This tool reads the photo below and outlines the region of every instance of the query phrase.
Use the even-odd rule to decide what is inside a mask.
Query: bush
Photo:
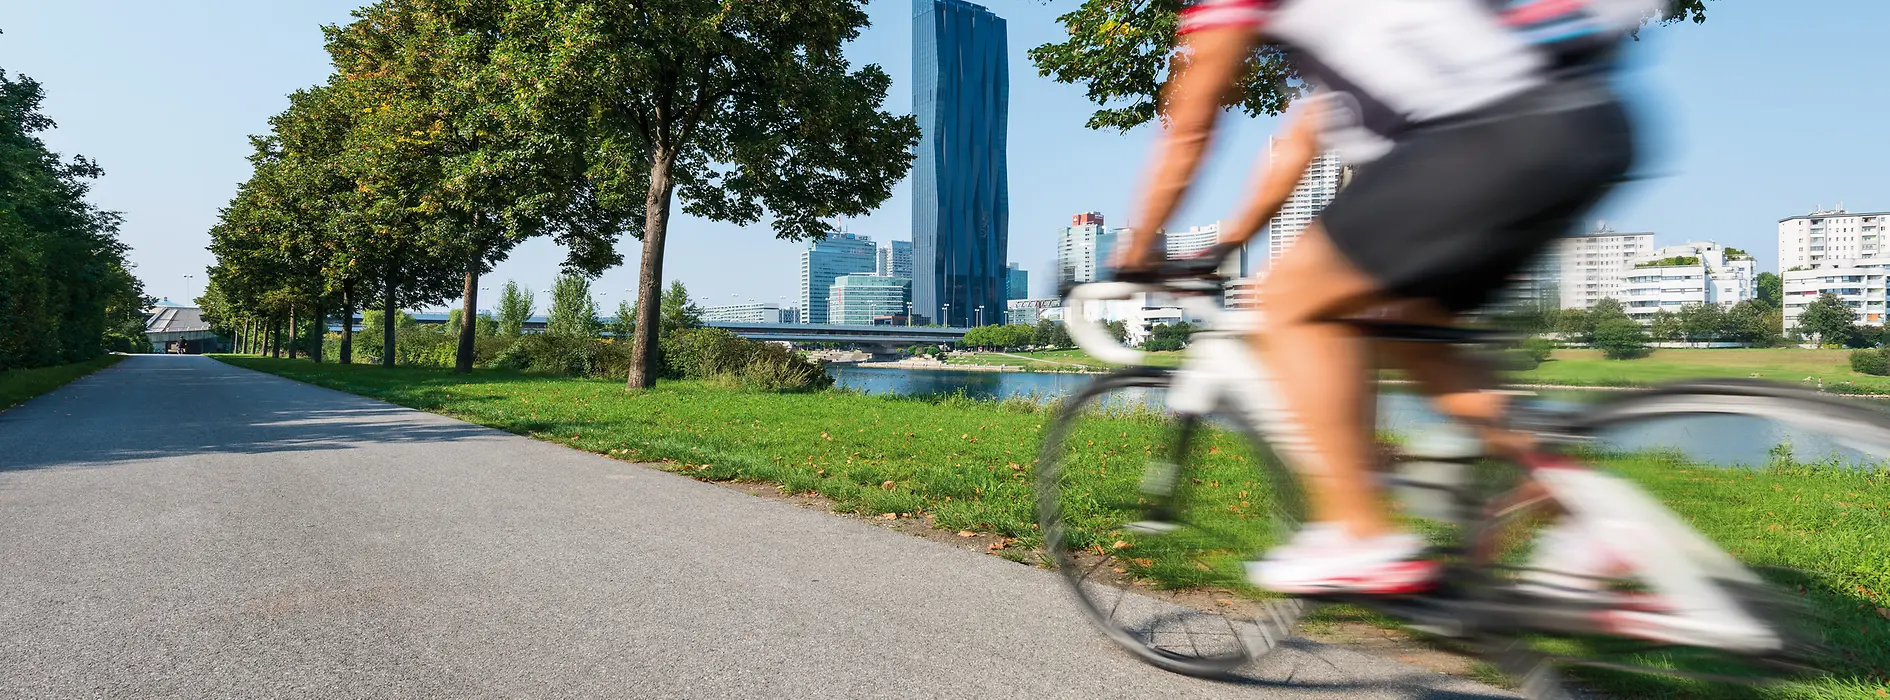
[[[1594,344],[1609,359],[1623,360],[1641,357],[1647,354],[1645,330],[1637,323],[1627,318],[1610,318],[1597,324],[1595,331]]]
[[[1876,376],[1883,376],[1890,375],[1890,355],[1887,355],[1884,349],[1859,349],[1851,352],[1849,356],[1850,365],[1852,370],[1859,373]]]
[[[809,360],[799,353],[779,345],[743,339],[723,329],[709,328],[680,329],[666,334],[661,341],[663,367],[670,378],[698,379],[731,384],[754,390],[769,391],[811,390],[829,387],[834,380],[826,373],[825,363]]]
[[[1556,346],[1555,342],[1547,338],[1539,337],[1532,337],[1525,340],[1520,344],[1518,349],[1530,358],[1532,362],[1538,365],[1549,360]]]
[[[419,326],[396,329],[395,363],[400,366],[446,368],[454,367],[458,345],[458,331],[442,332],[435,327]],[[380,363],[382,348],[382,335],[357,332],[354,336],[353,356],[356,363],[375,364]],[[474,365],[484,365],[503,352],[513,343],[511,338],[475,336]],[[328,333],[321,347],[324,361],[338,362],[340,353],[340,333]]]

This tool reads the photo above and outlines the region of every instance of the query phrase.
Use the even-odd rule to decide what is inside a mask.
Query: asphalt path
[[[1089,629],[1050,573],[852,520],[606,458],[194,357],[137,356],[0,415],[0,697],[451,697],[1429,698],[1510,697],[1501,691],[1345,649],[1305,644],[1270,656],[1235,683],[1187,679],[1138,663]]]

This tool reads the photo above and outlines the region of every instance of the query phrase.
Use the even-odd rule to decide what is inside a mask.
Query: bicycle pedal
[[[1164,535],[1172,533],[1182,528],[1178,524],[1165,521],[1146,520],[1127,523],[1123,528],[1128,531],[1146,535]]]

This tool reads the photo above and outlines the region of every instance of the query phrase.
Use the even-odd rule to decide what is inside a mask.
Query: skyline
[[[126,212],[125,239],[150,294],[186,301],[184,274],[200,293],[209,224],[247,173],[247,135],[267,131],[266,118],[284,108],[289,91],[320,81],[329,71],[317,25],[346,21],[355,1],[261,8],[237,2],[208,0],[156,7],[127,3],[101,13],[97,4],[0,1],[0,67],[41,80],[49,93],[46,110],[62,127],[44,136],[53,150],[96,158],[107,171],[92,197],[101,207]],[[1715,3],[1709,23],[1649,30],[1633,47],[1627,85],[1646,117],[1648,147],[1637,171],[1654,178],[1633,184],[1601,213],[1620,230],[1653,230],[1666,240],[1710,240],[1754,251],[1764,270],[1776,271],[1776,222],[1842,201],[1853,211],[1890,209],[1890,145],[1876,135],[1890,96],[1875,90],[1872,28],[1890,22],[1890,6],[1826,0],[1775,6]],[[1024,52],[1061,35],[1053,17],[1074,5],[1013,0],[986,3],[1008,22],[1011,97],[1010,182],[1014,190],[1009,258],[1031,272],[1033,298],[1053,287],[1056,232],[1072,214],[1094,210],[1123,221],[1153,129],[1144,126],[1124,135],[1083,129],[1090,108],[1080,89],[1038,77]],[[679,216],[667,271],[705,305],[793,296],[799,273],[790,262],[806,244],[773,240],[763,224],[746,229]],[[1169,227],[1208,225],[1233,210],[1276,120],[1232,118],[1202,185]],[[886,105],[901,114],[912,101],[910,0],[880,0],[867,5],[874,24],[847,51],[857,63],[880,63],[895,80]],[[563,253],[543,240],[528,243],[484,279],[481,286],[495,289],[509,279],[546,291]],[[877,212],[841,224],[876,241],[910,240],[910,179]],[[596,281],[600,306],[612,309],[634,283],[635,269],[619,266]],[[627,238],[620,250],[634,260],[638,246]],[[1657,94],[1665,109],[1648,106]]]

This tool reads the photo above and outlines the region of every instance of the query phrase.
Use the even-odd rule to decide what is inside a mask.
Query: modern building
[[[829,289],[840,276],[858,274],[872,275],[877,269],[878,248],[869,237],[848,233],[835,232],[821,240],[813,241],[802,254],[801,265],[800,308],[802,312],[801,323],[820,324],[829,323],[827,302]]]
[[[976,308],[1000,311],[1005,303],[1007,279],[1008,219],[1007,133],[1008,107],[1007,29],[1005,20],[981,6],[959,0],[914,0],[913,38],[914,112],[922,129],[913,170],[913,258],[912,297],[915,314],[931,316],[947,326],[963,326],[973,322]]]
[[[875,319],[882,317],[903,317],[906,313],[911,283],[910,279],[867,274],[851,274],[837,277],[831,285],[826,303],[829,325],[875,325]]]
[[[1061,298],[1054,297],[1032,299],[1028,298],[1009,300],[1007,304],[1007,323],[1033,325],[1043,319],[1060,320]]]
[[[913,273],[913,247],[911,242],[894,240],[878,248],[875,272],[878,276],[911,278]]]
[[[1268,249],[1265,264],[1268,268],[1286,252],[1338,192],[1344,181],[1344,165],[1336,152],[1329,152],[1314,159],[1299,183],[1275,217],[1270,220],[1268,227]],[[1277,158],[1283,143],[1279,138],[1270,138],[1269,143],[1269,159]],[[1263,270],[1252,270],[1249,274],[1262,274]]]
[[[1883,245],[1886,226],[1890,224],[1890,212],[1851,213],[1839,208],[1779,220],[1779,269],[1809,268],[1825,260],[1871,260],[1890,256],[1890,248]]]
[[[168,300],[147,311],[144,328],[144,333],[155,352],[169,354],[197,354],[222,351],[224,346],[220,338],[203,318],[201,308],[170,305]]]
[[[704,322],[729,323],[798,323],[798,315],[793,307],[783,308],[778,303],[751,303],[703,307],[702,318]]]
[[[1623,293],[1622,280],[1635,263],[1654,251],[1653,232],[1622,233],[1613,231],[1604,224],[1597,225],[1597,230],[1568,237],[1559,242],[1554,253],[1559,264],[1556,284],[1560,297],[1560,307],[1567,309],[1587,309],[1602,298],[1620,299]]]
[[[1256,278],[1247,277],[1230,279],[1224,287],[1223,306],[1227,309],[1237,309],[1241,310],[1254,309],[1260,307],[1259,294],[1259,282]]]
[[[1177,259],[1196,255],[1220,243],[1221,223],[1217,221],[1211,224],[1192,227],[1185,231],[1164,232],[1165,255],[1170,259]],[[1221,274],[1230,279],[1246,277],[1253,273],[1247,249],[1243,247],[1229,255],[1220,270]]]
[[[1028,271],[1020,267],[1019,263],[1009,263],[1007,271],[1006,301],[1028,298]]]
[[[1726,308],[1755,297],[1756,263],[1751,256],[1737,249],[1729,249],[1712,242],[1690,242],[1682,245],[1662,247],[1636,259],[1620,279],[1618,298],[1631,318],[1646,323],[1659,312],[1677,312],[1687,304],[1713,304]]]
[[[1855,324],[1879,326],[1885,325],[1886,274],[1890,272],[1890,259],[1878,258],[1862,260],[1824,260],[1782,272],[1783,328],[1787,331],[1797,328],[1799,319],[1809,304],[1825,293],[1834,294],[1852,310]]]
[[[1059,230],[1057,247],[1057,280],[1059,288],[1108,278],[1108,261],[1120,233],[1126,233],[1127,229],[1107,230],[1103,215],[1095,211],[1073,215],[1070,227]]]

